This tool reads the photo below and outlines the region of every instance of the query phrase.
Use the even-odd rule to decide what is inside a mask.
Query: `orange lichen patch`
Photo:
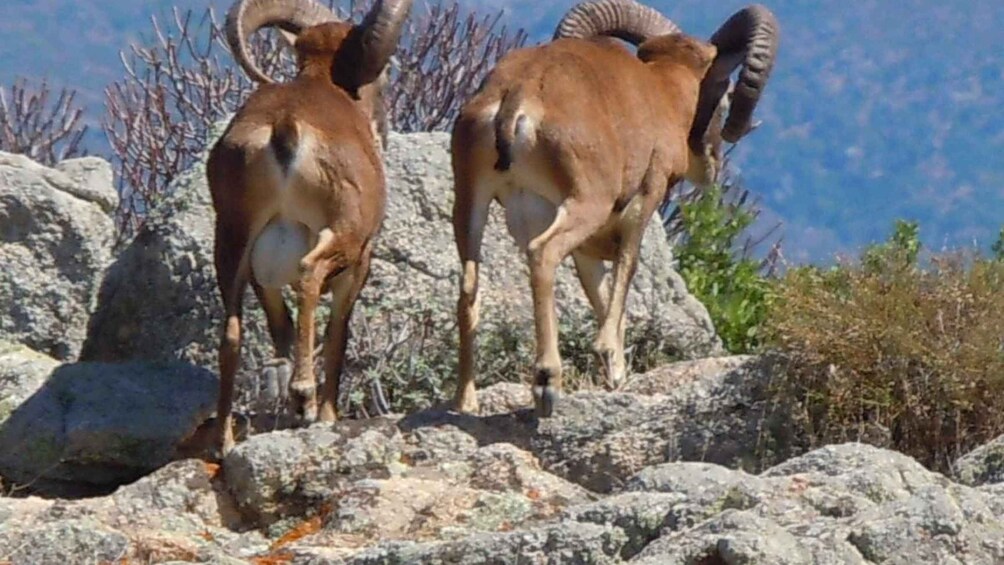
[[[535,488],[531,488],[526,491],[525,496],[529,499],[533,501],[539,500],[543,496],[539,489]]]
[[[221,470],[221,465],[214,463],[203,461],[204,468],[206,472],[210,479],[215,479],[219,474]]]
[[[321,507],[316,515],[298,525],[274,542],[269,548],[274,551],[303,538],[318,533],[322,528],[325,517],[334,509],[332,503],[325,503]]]

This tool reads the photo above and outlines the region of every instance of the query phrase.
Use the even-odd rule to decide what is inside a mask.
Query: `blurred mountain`
[[[895,217],[920,220],[925,242],[931,247],[979,244],[986,249],[1004,222],[1004,46],[1004,10],[998,0],[937,1],[931,0],[859,0],[855,2],[776,0],[768,3],[782,22],[783,41],[774,76],[757,114],[764,125],[739,146],[734,155],[746,185],[762,198],[768,217],[784,221],[787,255],[791,260],[824,260],[835,251],[852,251],[864,243],[885,238]],[[10,83],[16,76],[48,77],[56,84],[78,87],[95,123],[101,114],[104,85],[122,75],[117,50],[151,34],[150,16],[171,17],[170,7],[205,9],[206,3],[193,0],[154,0],[140,3],[123,0],[9,0],[0,6],[0,85]],[[464,0],[481,11],[505,8],[507,23],[529,29],[533,41],[545,40],[572,0]],[[692,34],[705,37],[746,1],[730,0],[713,2],[654,0],[650,1]]]

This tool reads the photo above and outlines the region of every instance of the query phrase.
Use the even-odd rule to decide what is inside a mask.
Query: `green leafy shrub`
[[[716,186],[701,193],[697,198],[680,204],[682,226],[685,236],[675,249],[681,275],[687,284],[688,289],[705,305],[727,349],[734,353],[746,353],[755,350],[760,342],[760,330],[771,299],[771,282],[763,273],[763,263],[748,256],[738,244],[755,220],[755,213],[744,206],[744,200],[730,202],[723,195],[722,189]]]
[[[916,223],[898,222],[888,242],[865,249],[858,264],[843,264],[827,269],[804,267],[791,270],[780,281],[766,319],[765,336],[768,344],[783,354],[786,369],[777,377],[776,399],[794,405],[798,420],[791,425],[804,431],[812,445],[864,439],[880,429],[886,442],[937,470],[948,470],[953,459],[1004,432],[1004,301],[1004,263],[960,253],[933,255],[921,265],[918,259],[921,250]]]

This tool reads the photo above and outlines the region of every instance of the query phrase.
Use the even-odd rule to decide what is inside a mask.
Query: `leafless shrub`
[[[210,126],[234,111],[252,90],[253,84],[234,66],[225,38],[221,19],[211,7],[197,17],[192,12],[175,10],[169,23],[152,18],[153,34],[145,42],[121,53],[126,76],[106,89],[106,113],[103,123],[118,170],[122,200],[119,218],[123,237],[132,233],[178,174],[190,167],[205,148]],[[503,53],[526,42],[526,34],[521,30],[511,33],[500,22],[501,12],[491,17],[468,13],[455,1],[427,6],[425,10],[416,10],[402,40],[397,59],[390,72],[388,108],[393,129],[400,131],[423,131],[447,128],[461,105]],[[273,76],[288,77],[293,73],[293,59],[274,34],[260,34],[252,46],[265,71]],[[328,2],[343,16],[358,21],[369,2]]]
[[[52,165],[64,159],[84,155],[81,143],[88,127],[80,123],[82,108],[75,103],[76,91],[63,88],[53,102],[51,86],[45,81],[35,85],[22,78],[17,80],[8,90],[0,86],[0,150],[25,155],[41,163]]]
[[[473,95],[484,77],[504,54],[523,45],[528,37],[521,28],[511,34],[504,24],[499,23],[503,12],[484,15],[464,11],[455,0],[448,4],[441,3],[428,6],[428,12],[412,19],[404,34],[398,56],[399,63],[391,71],[391,87],[389,93],[389,112],[395,130],[404,132],[445,130],[450,126],[463,103]]]

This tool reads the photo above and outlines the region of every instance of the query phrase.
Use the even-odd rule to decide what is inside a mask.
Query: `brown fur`
[[[477,290],[481,240],[489,205],[493,199],[506,200],[508,194],[531,191],[558,210],[548,228],[534,231],[527,247],[535,309],[537,353],[534,369],[534,390],[539,414],[548,414],[561,387],[561,362],[558,354],[553,289],[555,269],[564,257],[573,254],[579,277],[602,326],[595,345],[612,383],[624,378],[624,299],[636,266],[642,233],[669,189],[687,175],[697,157],[688,152],[687,137],[695,116],[700,83],[717,53],[713,46],[681,34],[651,39],[640,46],[637,56],[614,39],[561,39],[546,45],[518,50],[505,57],[492,72],[481,91],[464,106],[453,130],[453,163],[455,178],[454,230],[464,273],[458,308],[460,331],[460,380],[454,404],[460,410],[476,410],[474,347],[478,313]],[[602,260],[615,261],[611,282],[603,273]]]
[[[218,410],[219,438],[223,452],[233,445],[230,414],[235,372],[239,363],[242,298],[249,283],[265,309],[277,358],[294,357],[291,397],[297,414],[310,421],[318,412],[312,366],[314,343],[314,312],[320,293],[330,289],[335,297],[325,345],[325,381],[319,418],[333,421],[347,336],[347,325],[356,296],[367,278],[372,244],[383,219],[386,199],[385,180],[373,122],[381,116],[379,85],[365,85],[357,89],[336,71],[351,68],[356,53],[342,48],[353,27],[343,23],[327,23],[305,30],[296,41],[299,75],[289,83],[263,85],[248,98],[210,153],[206,169],[216,216],[215,258],[218,282],[226,313],[219,355],[221,382]],[[249,263],[249,253],[266,224],[284,212],[308,227],[316,240],[311,251],[299,263],[299,280],[294,284],[299,302],[299,317],[296,329],[279,290],[262,288],[254,279]],[[283,187],[275,183],[276,162],[283,152],[277,146],[301,152]]]

